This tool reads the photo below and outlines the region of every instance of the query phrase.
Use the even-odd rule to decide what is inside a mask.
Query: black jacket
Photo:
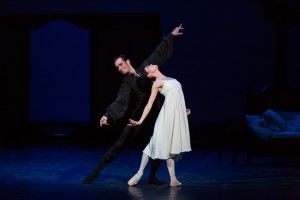
[[[173,49],[173,35],[169,34],[168,36],[163,38],[162,42],[157,46],[152,54],[142,63],[140,67],[136,68],[136,72],[141,76],[139,77],[132,74],[126,74],[123,80],[116,99],[108,106],[104,115],[110,120],[112,120],[115,122],[123,117],[127,111],[132,112],[129,114],[131,118],[137,120],[139,119],[148,101],[151,91],[152,81],[147,76],[147,74],[144,69],[147,65],[152,64],[158,65],[159,67],[171,56]],[[157,102],[152,105],[154,106],[160,106]],[[131,111],[127,110],[131,108]]]

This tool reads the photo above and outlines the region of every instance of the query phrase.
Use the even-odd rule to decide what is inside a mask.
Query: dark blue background
[[[150,1],[130,0],[126,1],[120,0],[108,0],[104,1],[94,0],[63,0],[59,1],[45,0],[30,0],[26,1],[18,0],[0,0],[0,13],[4,15],[17,14],[49,14],[116,13],[160,13],[161,38],[167,34],[176,26],[183,22],[184,35],[176,39],[174,55],[167,63],[164,71],[166,75],[176,77],[182,84],[184,90],[187,106],[193,110],[190,119],[191,123],[214,123],[241,120],[245,114],[245,105],[246,83],[250,84],[253,91],[258,91],[267,85],[273,82],[275,78],[277,25],[274,21],[265,17],[260,1],[249,0],[243,1],[238,0],[192,1],[174,1],[154,0]],[[56,85],[48,85],[49,92],[55,91],[61,94],[69,93],[77,110],[68,109],[69,103],[68,99],[59,99],[60,112],[49,116],[43,116],[45,110],[53,108],[46,101],[51,99],[55,101],[55,96],[41,100],[33,96],[30,104],[33,109],[31,116],[33,120],[76,121],[89,121],[89,93],[88,89],[89,69],[83,66],[89,62],[88,55],[88,47],[84,44],[88,41],[87,33],[79,31],[78,37],[79,43],[83,48],[74,47],[74,51],[66,51],[62,48],[57,54],[65,54],[64,59],[77,54],[82,54],[82,63],[75,62],[80,67],[76,71],[68,68],[61,72],[57,71],[57,80],[63,83],[61,89]],[[291,24],[287,36],[287,44],[286,81],[299,90],[299,62],[298,55],[300,42],[299,37],[299,26]],[[34,93],[45,88],[39,88],[42,75],[33,65],[31,81]],[[75,80],[81,75],[80,83]],[[72,72],[72,76],[65,71]]]
[[[30,120],[33,122],[72,122],[89,123],[90,119],[90,67],[90,60],[89,31],[85,30],[78,30],[78,27],[67,21],[57,20],[50,23],[46,26],[31,32],[30,68]]]

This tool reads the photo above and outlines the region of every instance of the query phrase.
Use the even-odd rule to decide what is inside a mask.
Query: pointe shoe
[[[170,186],[173,187],[178,187],[182,185],[181,181],[180,183],[176,178],[171,178]]]
[[[141,178],[143,174],[141,173],[137,173],[128,181],[128,185],[131,186],[132,186],[137,184]]]

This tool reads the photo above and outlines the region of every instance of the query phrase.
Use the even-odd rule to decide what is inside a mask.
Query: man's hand
[[[106,116],[102,116],[100,120],[100,127],[102,127],[102,125],[106,125],[104,126],[109,125],[107,121],[108,121],[108,118]]]
[[[174,29],[171,33],[171,34],[175,36],[181,35],[184,33],[180,31],[184,29],[182,26],[182,24],[179,25],[179,26]]]
[[[129,124],[126,125],[131,126],[138,126],[142,124],[137,121],[130,119],[129,120]]]

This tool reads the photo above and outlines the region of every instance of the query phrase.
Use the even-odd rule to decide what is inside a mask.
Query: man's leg
[[[156,174],[159,167],[162,161],[163,160],[156,159],[155,160],[151,160],[151,168],[149,177],[148,182],[148,183],[152,184],[161,185],[164,183],[162,182],[156,178]]]
[[[134,130],[134,127],[132,127],[126,126],[123,130],[120,137],[119,138],[116,143],[111,146],[109,150],[105,153],[102,159],[98,164],[96,168],[92,171],[92,173],[83,180],[83,184],[90,184],[96,179],[103,168],[115,159],[128,142],[128,139],[133,135],[129,133]]]
[[[98,164],[96,168],[93,170],[91,174],[84,179],[83,183],[86,184],[91,184],[98,176],[101,170],[107,165],[114,160],[117,155],[118,154],[116,153],[121,151],[121,146],[119,145],[119,141],[113,145],[105,154],[102,159]],[[117,154],[114,154],[115,153]]]

